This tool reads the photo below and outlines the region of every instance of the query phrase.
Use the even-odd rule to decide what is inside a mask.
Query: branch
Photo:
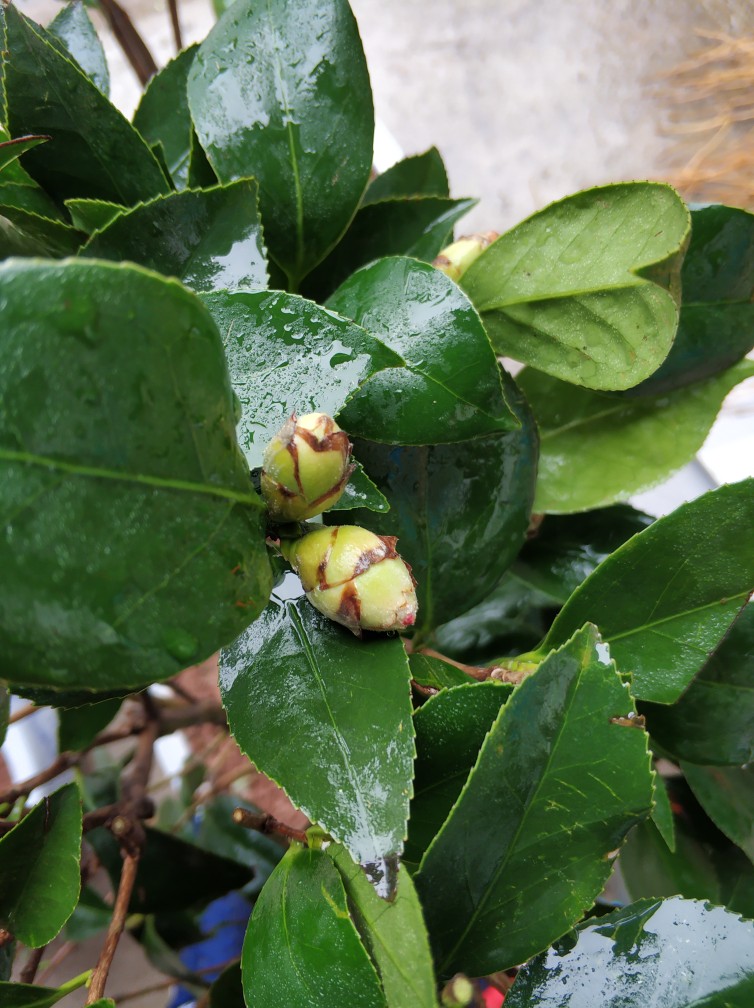
[[[27,984],[33,984],[46,947],[45,945],[31,951],[19,977],[20,983]]]
[[[172,30],[176,51],[179,52],[183,49],[183,45],[181,29],[178,13],[178,7],[177,0],[168,0],[168,5]]]
[[[242,807],[237,807],[232,814],[233,821],[246,828],[253,829],[265,835],[275,834],[304,843],[307,843],[307,836],[305,831],[294,828],[276,819],[272,815],[263,813],[254,813]]]
[[[86,1004],[90,1005],[103,997],[107,978],[119,941],[124,929],[129,905],[135,882],[140,854],[136,851],[125,855],[113,915],[108,930],[103,948],[93,973]]]
[[[100,0],[100,6],[106,18],[115,37],[135,72],[141,84],[145,85],[148,81],[157,71],[157,66],[147,46],[128,15],[116,0]]]
[[[99,734],[88,747],[79,753],[67,752],[60,754],[50,766],[0,795],[0,805],[13,804],[22,796],[26,796],[36,787],[48,782],[79,763],[84,754],[98,747],[144,733],[150,720],[133,714],[123,727],[107,730]],[[157,712],[153,724],[159,737],[198,723],[209,723],[227,728],[227,719],[222,706],[209,702],[198,702],[193,704],[172,705],[168,703],[151,708]],[[138,707],[140,713],[144,708]]]

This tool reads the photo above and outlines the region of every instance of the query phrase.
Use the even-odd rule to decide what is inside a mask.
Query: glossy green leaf
[[[347,1005],[351,1008],[388,1008],[378,977],[349,914],[343,880],[329,856],[318,850],[304,849],[297,845],[291,847],[274,872],[258,899],[248,927],[242,955],[243,986],[247,1008],[264,1008],[275,1003],[284,991],[287,1003],[315,1008],[332,1008],[336,1005]]]
[[[56,258],[75,253],[84,238],[76,229],[57,219],[57,211],[49,211],[47,198],[42,191],[30,186],[10,183],[0,186],[0,257],[8,257],[16,255]]]
[[[87,971],[57,988],[44,987],[33,984],[26,984],[6,982],[0,982],[0,1004],[5,1008],[48,1008],[69,995],[73,991],[83,987],[89,979],[92,971]],[[95,1002],[90,1008],[110,1008],[115,1004],[109,999],[102,999]]]
[[[471,609],[436,629],[432,637],[432,644],[446,655],[459,661],[480,666],[496,663],[499,656],[511,656],[534,649],[547,631],[558,608],[551,596],[541,593],[508,572],[485,598]]]
[[[425,196],[449,197],[448,178],[443,160],[437,148],[433,147],[421,154],[410,156],[393,165],[370,182],[362,201],[362,206],[390,199]]]
[[[724,834],[747,854],[750,860],[754,863],[754,766],[730,767],[700,766],[682,761],[681,767],[688,783],[707,814]]]
[[[199,48],[189,74],[188,97],[196,133],[221,181],[253,175],[260,184],[260,203],[270,255],[287,274],[293,290],[343,233],[364,191],[371,167],[374,123],[369,78],[356,22],[345,0],[286,0],[261,7],[252,0],[238,0],[222,17]]]
[[[651,812],[652,782],[645,733],[613,721],[630,713],[633,702],[594,627],[586,626],[559,650],[552,653],[516,690],[500,712],[480,751],[479,757],[447,821],[426,852],[415,880],[424,909],[439,973],[444,977],[459,971],[475,976],[506,968],[529,958],[569,929],[599,893],[611,870],[611,855],[631,827]]]
[[[348,901],[349,910],[363,942],[377,968],[389,1008],[437,1008],[434,976],[428,938],[419,902],[410,876],[405,868],[400,868],[396,898],[388,904],[377,895],[361,869],[341,846],[331,845],[326,849],[341,875]]]
[[[247,468],[234,440],[235,414],[220,337],[201,301],[178,284],[135,267],[72,259],[62,265],[22,261],[0,268],[4,323],[0,336],[4,366],[0,372],[0,525],[6,529],[0,544],[2,630],[0,634],[0,675],[11,681],[67,689],[111,690],[160,680],[205,657],[239,634],[266,604],[271,578],[264,543],[264,508],[250,486]]]
[[[471,682],[444,690],[428,700],[414,714],[417,756],[415,766],[414,793],[411,804],[408,835],[405,851],[406,861],[418,863],[445,821],[462,790],[479,754],[480,749],[502,706],[510,697],[512,686],[491,680],[481,682]]]
[[[478,201],[471,199],[450,199],[446,197],[423,196],[384,200],[364,206],[359,210],[345,235],[332,252],[307,280],[304,286],[304,293],[318,300],[323,300],[357,268],[382,257],[407,256],[430,263],[450,240],[454,226]]]
[[[151,965],[165,975],[180,981],[181,985],[199,998],[205,993],[209,985],[208,978],[195,972],[184,963],[178,952],[167,943],[158,930],[154,915],[147,915],[138,937],[140,943]]]
[[[748,605],[686,691],[672,706],[653,704],[641,705],[650,733],[666,749],[676,756],[694,763],[738,766],[754,760],[754,605]]]
[[[294,803],[345,847],[360,864],[371,864],[373,877],[386,873],[385,887],[390,889],[389,863],[402,849],[408,813],[414,749],[408,662],[400,639],[372,633],[361,640],[319,614],[302,596],[299,580],[290,574],[274,591],[270,607],[234,644],[221,652],[220,687],[230,726],[241,749],[261,771],[284,787]],[[295,744],[281,744],[281,740],[295,740]]]
[[[57,200],[80,196],[130,204],[169,191],[169,186],[156,159],[140,136],[82,71],[62,55],[38,33],[35,26],[11,5],[3,8],[9,56],[4,65],[9,127],[12,133],[48,134],[52,139],[25,157],[25,168]]]
[[[397,257],[378,261],[358,271],[327,300],[328,307],[359,324],[402,357],[408,366],[402,371],[388,370],[376,374],[353,395],[340,415],[342,426],[351,433],[375,441],[408,444],[432,444],[453,442],[509,430],[518,424],[504,396],[499,367],[478,315],[464,294],[448,277],[428,265],[410,259]]]
[[[356,508],[364,508],[371,511],[386,512],[390,509],[388,501],[366,474],[358,460],[352,460],[356,467],[350,477],[342,495],[335,504],[328,510],[333,511],[350,510]]]
[[[110,85],[109,72],[102,44],[81,0],[71,0],[55,17],[47,27],[47,32],[59,39],[78,66],[94,83],[104,95],[108,94]]]
[[[69,211],[73,222],[76,227],[88,234],[104,228],[126,210],[121,205],[101,200],[77,199],[70,199],[65,202],[66,207]]]
[[[149,144],[161,144],[172,180],[177,188],[184,188],[189,182],[189,168],[193,127],[188,105],[187,88],[188,77],[198,46],[194,45],[184,50],[162,68],[148,83],[133,118],[133,125]]]
[[[147,839],[138,866],[136,880],[128,912],[141,914],[166,913],[202,905],[232,890],[240,889],[249,882],[254,868],[202,848],[194,843],[151,827],[145,827]],[[87,833],[87,838],[109,875],[114,889],[119,884],[122,862],[118,843],[108,830],[99,828]]]
[[[566,1000],[570,1008],[644,1008],[649,1002],[667,1008],[746,1008],[754,996],[754,926],[723,909],[676,897],[666,900],[646,899],[579,927],[576,948],[564,954],[563,949],[550,950],[523,968],[506,1000],[506,1008],[561,1008]]]
[[[680,817],[676,822],[676,845],[672,853],[652,821],[640,824],[630,835],[621,852],[620,862],[622,879],[632,900],[653,896],[666,897],[678,894],[690,899],[705,899],[751,918],[754,914],[754,867],[740,849],[726,841],[698,834]]]
[[[561,609],[540,651],[560,645],[588,619],[598,625],[622,673],[632,675],[634,696],[666,705],[676,701],[724,637],[754,588],[754,479],[724,486],[682,506],[628,541],[597,567]]]
[[[400,553],[413,568],[419,602],[417,628],[422,635],[472,607],[489,594],[520,548],[528,525],[536,472],[537,436],[525,404],[512,380],[505,375],[507,396],[523,426],[509,433],[475,440],[470,444],[438,445],[423,447],[393,447],[355,439],[355,453],[392,507],[386,515],[352,512],[353,520],[381,534],[398,536]]]
[[[58,709],[58,745],[61,752],[82,750],[89,746],[94,739],[113,719],[122,705],[122,698],[110,698],[100,702],[80,707],[62,708]]]
[[[238,438],[250,468],[260,467],[266,445],[293,412],[300,415],[315,411],[335,415],[355,388],[375,371],[387,367],[402,367],[402,359],[358,326],[302,298],[277,291],[253,293],[217,291],[203,298],[221,333],[233,385],[241,404],[242,413],[238,426]]]
[[[0,143],[0,172],[27,151],[47,141],[50,138],[46,136],[24,136],[11,140],[5,140]]]
[[[651,524],[652,517],[627,505],[615,506],[572,515],[548,515],[536,529],[534,535],[526,541],[512,568],[514,575],[562,605],[598,565],[627,540]]]
[[[689,214],[683,202],[669,186],[646,182],[628,182],[590,189],[549,205],[496,240],[464,274],[462,285],[481,314],[497,352],[515,358],[557,378],[596,389],[624,389],[635,385],[656,370],[670,350],[678,322],[677,296],[681,257],[689,234]]]
[[[442,690],[474,681],[469,675],[450,663],[436,657],[414,652],[409,655],[409,664],[412,680],[419,685],[437,690]]]
[[[754,214],[739,208],[714,205],[691,210],[691,241],[682,266],[682,284],[683,298],[678,331],[669,355],[657,371],[627,394],[656,395],[725,370],[751,350],[754,342]]]
[[[202,148],[192,124],[188,173],[188,187],[197,188],[209,187],[217,184],[219,180],[208,159],[206,153]]]
[[[95,233],[81,251],[82,256],[111,260],[129,260],[166,275],[178,277],[185,286],[200,293],[221,289],[231,291],[264,288],[267,284],[266,258],[258,209],[256,181],[247,179],[205,190],[193,190],[170,194],[124,212]]]
[[[672,809],[665,781],[659,772],[655,769],[654,788],[654,806],[652,811],[651,818],[660,835],[671,852],[675,851],[676,844],[674,822]]]
[[[582,511],[611,504],[661,483],[694,458],[702,446],[727,394],[740,382],[754,374],[754,361],[743,361],[722,373],[654,398],[612,399],[586,389],[580,389],[528,368],[516,378],[531,405],[540,431],[541,447],[535,511],[555,513]]]
[[[76,784],[67,784],[39,803],[9,832],[0,839],[0,876],[3,880],[0,896],[0,926],[8,930],[31,949],[44,946],[58,934],[70,916],[78,900],[80,887],[79,867],[82,829],[81,799]]]

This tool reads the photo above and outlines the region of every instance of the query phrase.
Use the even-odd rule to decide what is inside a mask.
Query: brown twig
[[[307,839],[306,832],[290,826],[276,819],[272,815],[264,813],[254,813],[242,807],[237,807],[232,814],[233,821],[239,825],[256,831],[266,835],[275,834],[305,843]]]
[[[100,0],[100,6],[106,18],[115,37],[135,72],[141,84],[145,85],[148,81],[157,71],[157,66],[146,44],[126,12],[115,0]]]
[[[79,946],[78,942],[68,941],[61,945],[52,957],[39,978],[39,984],[43,984],[59,965],[75,951]]]
[[[27,717],[41,709],[40,707],[33,703],[30,703],[12,713],[8,719],[8,725],[13,724]]]
[[[93,972],[86,1004],[92,1004],[104,996],[105,987],[110,968],[121,936],[123,932],[137,872],[140,853],[136,850],[125,855],[113,913],[100,957]]]
[[[24,984],[33,984],[47,945],[31,950],[31,951],[19,977],[20,982]]]
[[[168,6],[175,47],[178,53],[183,49],[182,35],[178,10],[177,0],[168,0]]]
[[[136,735],[142,735],[145,730],[144,716],[134,712],[123,727],[110,729],[99,734],[87,748],[79,753],[67,752],[60,754],[52,764],[44,770],[0,795],[0,805],[14,803],[19,797],[28,795],[36,787],[48,782],[79,763],[84,754],[95,748]],[[155,708],[158,713],[150,731],[156,730],[158,735],[168,734],[197,723],[209,723],[227,727],[227,719],[223,709],[220,705],[207,702],[199,702],[195,704],[182,704],[175,706],[167,704]],[[142,708],[135,708],[140,712]]]

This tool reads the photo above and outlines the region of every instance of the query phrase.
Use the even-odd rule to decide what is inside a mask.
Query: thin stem
[[[180,52],[183,48],[182,34],[178,12],[178,7],[177,0],[168,0],[168,7],[176,52]]]
[[[141,84],[145,85],[150,78],[157,72],[157,66],[147,46],[128,15],[116,0],[100,0],[100,6],[106,18],[115,37],[135,72]]]
[[[31,951],[19,977],[21,983],[26,984],[33,984],[47,945],[31,950]]]
[[[29,716],[37,711],[41,708],[35,704],[31,703],[13,712],[8,719],[8,725],[13,724]]]
[[[140,854],[138,850],[125,855],[123,862],[123,866],[112,918],[108,930],[103,948],[93,973],[86,1003],[89,1006],[104,996],[105,987],[110,968],[121,936],[124,930],[128,909],[136,878]]]
[[[239,825],[256,831],[266,835],[275,834],[304,843],[307,843],[307,836],[305,831],[294,828],[276,819],[272,815],[263,813],[254,813],[242,807],[237,807],[232,814],[233,821]]]
[[[63,944],[52,957],[39,978],[39,983],[43,984],[56,968],[70,956],[79,946],[77,942],[69,941]]]

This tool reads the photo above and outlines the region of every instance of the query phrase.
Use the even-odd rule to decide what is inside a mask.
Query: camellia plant
[[[608,1006],[751,1006],[754,991],[754,609],[754,479],[721,487],[654,521],[625,502],[693,459],[729,390],[754,372],[754,216],[725,205],[689,209],[667,184],[613,183],[559,200],[503,234],[453,245],[453,228],[474,201],[451,198],[441,157],[433,148],[372,177],[373,108],[368,75],[355,21],[345,0],[236,0],[201,44],[186,49],[149,81],[131,124],[110,104],[103,52],[82,5],[69,6],[45,29],[10,5],[3,8],[0,170],[0,730],[6,731],[9,693],[58,710],[60,756],[43,772],[0,793],[0,1005],[42,1008],[87,983],[89,1004],[112,1005],[105,982],[120,935],[127,928],[161,970],[209,1008],[270,1005],[432,1008],[437,1005]],[[208,723],[230,732],[245,758],[282,788],[311,825],[302,830],[208,782],[201,753],[185,767],[182,790],[156,805],[149,782],[155,740],[180,728]],[[176,952],[206,936],[208,913],[235,892],[246,937],[220,970],[193,970]],[[88,972],[54,988],[36,976],[47,946],[61,931],[72,942],[100,932],[103,950]],[[219,652],[219,702],[192,697],[174,676]],[[618,857],[628,906],[604,890]],[[50,782],[74,767],[78,778],[51,791]],[[526,365],[513,380],[501,357]],[[132,739],[116,757],[104,743]]]

